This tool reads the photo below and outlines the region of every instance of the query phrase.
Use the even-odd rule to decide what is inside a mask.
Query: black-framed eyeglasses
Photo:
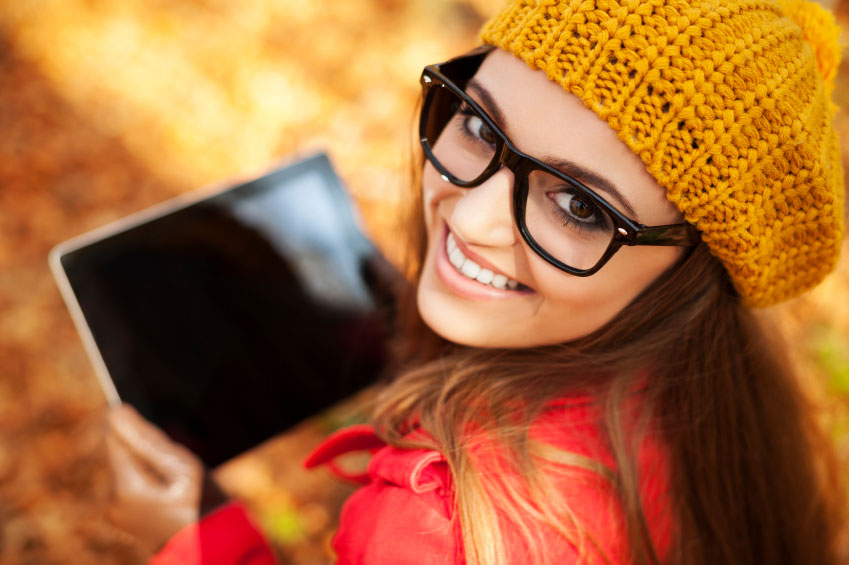
[[[485,47],[444,63],[426,66],[422,73],[423,100],[420,122],[420,138],[425,155],[445,180],[459,187],[470,188],[480,185],[505,165],[514,174],[513,215],[524,241],[539,255],[557,268],[576,276],[589,276],[596,272],[623,246],[645,245],[658,246],[695,246],[700,240],[699,230],[687,223],[647,227],[625,216],[593,190],[579,181],[543,162],[519,151],[495,122],[464,90],[492,48]]]

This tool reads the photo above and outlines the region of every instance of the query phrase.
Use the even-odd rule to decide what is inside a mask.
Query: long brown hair
[[[414,281],[402,297],[398,377],[381,393],[375,412],[376,427],[388,442],[401,446],[422,445],[404,438],[413,421],[427,431],[447,460],[453,476],[456,509],[466,562],[473,564],[502,563],[504,558],[499,512],[503,512],[526,539],[537,560],[546,559],[532,522],[540,521],[569,537],[581,548],[593,543],[567,504],[547,489],[547,463],[592,470],[610,480],[620,497],[632,563],[745,564],[836,564],[840,560],[838,542],[845,513],[845,501],[834,451],[779,344],[739,300],[724,269],[702,243],[669,269],[607,325],[575,342],[523,350],[466,348],[445,341],[426,327],[417,312]],[[531,425],[550,401],[571,390],[591,394],[604,409],[600,425],[617,466],[611,470],[586,457],[542,450],[527,438]],[[635,459],[644,426],[623,422],[622,405],[636,386],[643,393],[637,420],[660,432],[667,452],[675,536],[671,552],[661,557],[651,543],[639,487],[642,472]],[[513,489],[495,473],[481,473],[469,451],[465,431],[472,428],[485,430],[502,451],[509,471],[526,480],[524,490]],[[409,234],[410,279],[417,282],[426,236],[421,213],[420,180],[417,176],[404,226]],[[420,175],[421,157],[413,168]]]

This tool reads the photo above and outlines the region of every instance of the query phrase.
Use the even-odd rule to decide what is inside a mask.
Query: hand
[[[184,447],[175,443],[160,430],[140,416],[134,409],[126,404],[110,409],[107,419],[106,445],[113,476],[113,490],[108,512],[113,523],[136,537],[152,553],[156,552],[175,534],[184,527],[198,520],[204,469],[198,458]]]

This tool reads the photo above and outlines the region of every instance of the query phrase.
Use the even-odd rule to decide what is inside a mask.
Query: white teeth
[[[448,255],[449,262],[462,274],[466,277],[502,290],[506,289],[515,290],[519,288],[519,282],[500,274],[495,274],[492,270],[482,267],[473,261],[465,257],[458,247],[456,242],[452,233],[449,233],[446,239],[446,251]]]
[[[480,272],[481,268],[478,264],[467,258],[460,269],[461,273],[470,278],[475,279]]]
[[[454,266],[459,270],[465,262],[465,258],[462,253],[456,248],[450,252],[449,256],[449,260],[453,266]]]
[[[481,269],[476,278],[477,281],[484,284],[488,284],[492,281],[494,274],[491,270],[483,268],[485,269]]]
[[[455,249],[457,248],[456,242],[454,237],[452,233],[449,233],[447,237],[447,248],[449,255]]]

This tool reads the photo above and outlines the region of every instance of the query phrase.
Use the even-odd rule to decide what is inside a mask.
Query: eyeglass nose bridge
[[[512,172],[515,177],[519,171],[519,166],[522,161],[522,156],[518,154],[515,150],[510,147],[509,143],[505,140],[501,146],[497,161],[501,166],[505,166]],[[496,171],[501,168],[499,166]]]
[[[520,166],[523,160],[522,156],[515,150],[511,148],[506,140],[503,140],[498,151],[482,174],[469,186],[477,186],[485,182],[504,167],[511,171],[514,177],[514,183],[520,170]],[[443,173],[442,178],[447,181],[448,179]]]

